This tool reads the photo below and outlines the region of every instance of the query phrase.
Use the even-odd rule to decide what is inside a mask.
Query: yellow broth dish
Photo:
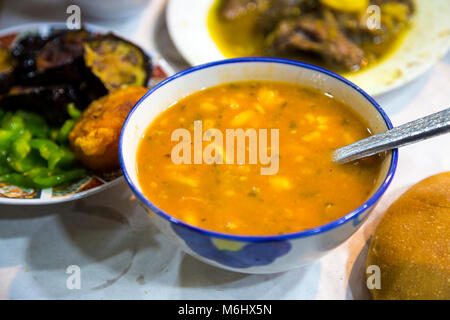
[[[278,82],[250,81],[230,83],[202,90],[179,100],[164,111],[151,123],[141,140],[137,153],[137,176],[145,196],[160,209],[189,224],[216,232],[243,235],[276,235],[296,232],[326,224],[341,217],[355,209],[368,199],[375,186],[383,157],[373,157],[366,160],[344,165],[332,163],[331,152],[335,149],[371,135],[368,125],[344,104],[327,93],[293,84]],[[230,136],[225,132],[240,129],[245,132],[250,129],[268,130],[265,150],[261,150],[261,136],[245,136],[245,159],[239,158],[237,153],[229,153]],[[188,141],[189,148],[179,153],[186,161],[180,163],[174,159],[174,150],[180,151],[180,139],[173,139],[173,132],[183,129],[193,138]],[[260,158],[264,153],[277,161],[277,167],[272,163],[250,163],[253,150],[250,146],[252,138],[256,139]],[[209,149],[217,161],[209,164],[194,158],[200,142],[202,151]],[[223,141],[216,141],[218,137],[208,139],[208,129],[215,129],[223,133]],[[274,167],[272,172],[264,174],[261,168]],[[278,130],[278,141],[272,140],[273,130]],[[233,137],[234,146],[239,146],[238,138]]]
[[[343,1],[339,0],[304,1],[300,0],[216,0],[208,15],[208,29],[215,43],[226,57],[264,56],[286,58],[315,64],[340,73],[354,72],[374,65],[389,56],[398,48],[407,32],[415,9],[415,2],[411,0],[394,0],[390,1],[364,0]]]

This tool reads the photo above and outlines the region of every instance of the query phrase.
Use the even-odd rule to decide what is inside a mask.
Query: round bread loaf
[[[374,264],[380,268],[381,289],[370,289],[373,299],[450,299],[450,172],[445,172],[425,179],[413,186],[396,201],[389,208],[379,224],[372,238],[367,259],[367,267]]]

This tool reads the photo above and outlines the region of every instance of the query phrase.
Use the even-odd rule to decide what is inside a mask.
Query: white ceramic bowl
[[[397,151],[388,154],[383,163],[377,182],[376,189],[368,200],[358,208],[337,220],[322,226],[296,233],[276,236],[240,236],[218,233],[196,227],[183,222],[171,216],[169,212],[163,212],[144,196],[137,177],[136,162],[136,152],[142,136],[152,121],[162,112],[176,101],[204,88],[236,81],[256,80],[289,82],[326,91],[348,105],[358,114],[366,120],[376,134],[393,127],[384,112],[370,96],[344,78],[318,67],[289,60],[265,58],[241,58],[216,62],[192,68],[179,73],[162,82],[154,88],[139,101],[130,113],[122,130],[119,148],[122,170],[132,190],[143,203],[153,221],[172,241],[189,254],[212,265],[234,271],[248,273],[274,273],[288,270],[316,260],[330,250],[338,246],[355,233],[372,210],[392,180],[397,165]]]

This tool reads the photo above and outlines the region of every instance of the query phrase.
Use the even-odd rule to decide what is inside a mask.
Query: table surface
[[[450,134],[402,148],[399,153],[398,170],[391,186],[362,228],[343,244],[315,263],[286,273],[267,275],[245,275],[220,270],[200,262],[177,249],[152,225],[145,213],[124,182],[104,192],[79,201],[49,206],[22,207],[18,206],[0,206],[0,299],[367,299],[368,294],[365,284],[365,260],[368,242],[377,220],[388,206],[409,186],[428,176],[450,169]],[[450,54],[448,54],[420,78],[392,92],[375,97],[396,126],[448,107],[448,94],[450,75]],[[163,56],[176,71],[185,68],[186,64],[176,51],[168,36],[164,18],[164,0],[152,0],[140,14],[129,19],[103,21],[86,19],[131,39],[152,52]],[[0,29],[29,22],[65,20],[66,1],[53,2],[50,10],[27,1],[0,1]],[[69,290],[66,283],[70,275],[67,271],[70,265],[80,266],[82,288]]]

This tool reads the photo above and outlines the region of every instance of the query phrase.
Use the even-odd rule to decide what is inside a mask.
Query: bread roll
[[[370,289],[373,299],[450,299],[450,172],[445,172],[425,179],[412,187],[390,206],[377,228],[372,238],[367,260],[367,266],[376,265],[380,267],[381,279],[381,289]]]

